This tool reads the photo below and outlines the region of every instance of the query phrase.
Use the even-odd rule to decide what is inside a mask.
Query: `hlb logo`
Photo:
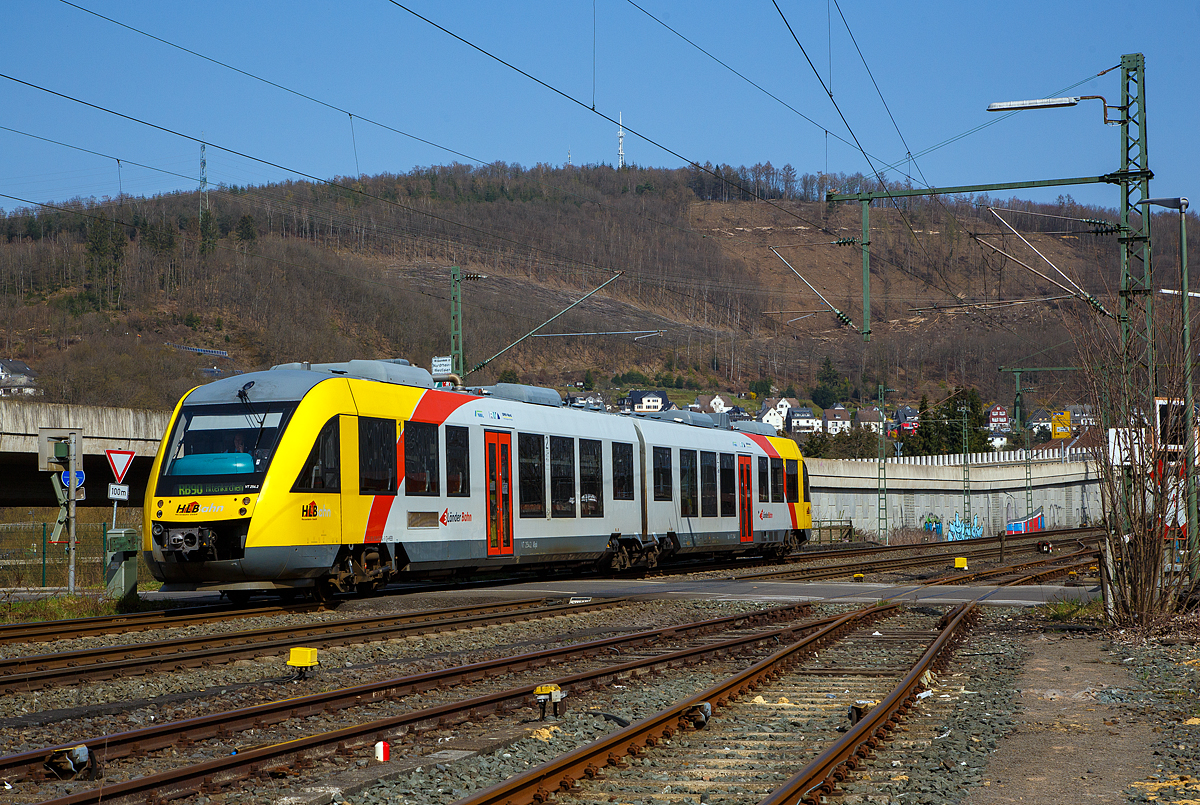
[[[180,504],[177,508],[177,514],[189,514],[202,513],[215,514],[223,511],[223,505],[211,505],[203,506],[197,501],[192,501],[185,504]]]
[[[302,506],[302,519],[314,519],[322,517],[330,517],[332,513],[330,508],[326,506],[319,507],[315,500]]]

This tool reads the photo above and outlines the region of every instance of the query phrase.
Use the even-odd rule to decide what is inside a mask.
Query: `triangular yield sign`
[[[105,451],[106,457],[116,479],[117,484],[122,483],[135,455],[135,451],[129,450],[110,449]]]

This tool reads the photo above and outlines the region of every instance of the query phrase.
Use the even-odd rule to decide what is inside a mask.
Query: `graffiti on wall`
[[[941,536],[943,532],[943,525],[940,517],[929,513],[925,518],[923,527],[925,531]]]
[[[973,520],[969,522],[961,519],[961,514],[956,512],[954,520],[946,524],[945,532],[948,541],[954,541],[979,538],[983,536],[983,527],[980,523],[978,515],[974,516]]]

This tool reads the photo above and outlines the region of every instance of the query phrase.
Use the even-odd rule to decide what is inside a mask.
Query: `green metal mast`
[[[451,266],[451,318],[450,329],[452,365],[452,373],[461,378],[463,373],[462,335],[461,314],[461,274],[459,266]]]

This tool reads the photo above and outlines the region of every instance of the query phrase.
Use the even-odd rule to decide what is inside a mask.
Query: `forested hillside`
[[[49,400],[164,408],[201,379],[198,367],[252,369],[287,361],[403,356],[420,365],[449,350],[449,267],[488,276],[462,284],[467,368],[491,356],[618,272],[623,276],[542,331],[568,334],[661,329],[663,335],[634,341],[632,334],[529,339],[468,378],[487,383],[508,369],[526,381],[553,385],[580,380],[588,369],[602,379],[631,369],[704,388],[742,388],[761,377],[807,389],[827,354],[857,394],[870,398],[881,381],[914,400],[937,384],[976,386],[986,400],[1010,396],[1011,378],[997,374],[998,365],[1061,365],[1073,359],[1069,322],[1085,308],[1071,298],[999,307],[997,303],[1064,295],[1060,289],[978,241],[981,237],[1048,275],[1054,273],[987,210],[988,199],[905,199],[871,208],[871,291],[874,338],[869,344],[839,322],[769,248],[773,247],[824,296],[861,327],[862,251],[835,241],[860,235],[859,205],[828,205],[819,200],[827,190],[852,192],[873,187],[863,176],[802,175],[769,166],[676,169],[455,164],[322,184],[301,182],[211,190],[204,214],[197,192],[145,198],[77,199],[37,209],[8,211],[0,221],[0,297],[2,352],[33,365]],[[1004,203],[1004,216],[1060,269],[1103,298],[1115,291],[1119,256],[1117,238],[1077,219],[1114,220],[1112,211],[1079,208],[1067,197],[1054,206]],[[200,358],[163,346],[167,343],[229,351],[230,358]]]

